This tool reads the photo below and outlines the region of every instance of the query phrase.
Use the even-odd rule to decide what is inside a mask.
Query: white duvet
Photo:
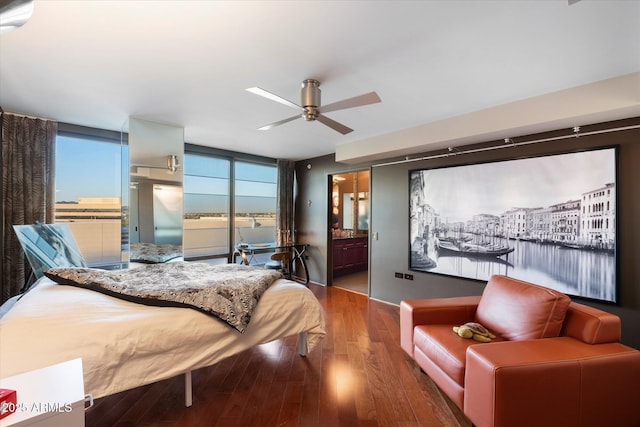
[[[94,291],[56,284],[46,278],[41,278],[33,289],[16,302],[12,309],[0,319],[0,378],[6,377],[76,358],[82,358],[85,390],[97,398],[165,379],[199,368],[211,365],[258,344],[305,332],[309,351],[325,336],[324,310],[310,290],[301,284],[283,279],[275,281],[262,296],[245,332],[240,333],[219,320],[190,308],[153,307],[120,300]]]

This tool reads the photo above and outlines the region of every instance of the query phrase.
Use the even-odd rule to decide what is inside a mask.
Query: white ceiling
[[[446,132],[439,138],[424,138],[431,124],[464,130],[475,114],[493,115],[491,131],[544,131],[559,125],[544,115],[518,124],[502,123],[499,115],[510,105],[521,105],[531,98],[548,113],[557,107],[557,91],[590,86],[596,82],[640,72],[640,1],[583,0],[569,6],[567,0],[527,1],[255,1],[35,1],[34,15],[22,28],[0,35],[0,105],[7,111],[111,130],[125,130],[130,116],[184,127],[186,142],[278,158],[301,159],[334,153],[339,145],[353,153],[377,143],[373,158],[476,142]],[[383,103],[330,113],[326,115],[356,130],[344,136],[319,123],[299,119],[264,132],[256,128],[296,114],[293,109],[244,91],[256,85],[299,104],[301,81],[313,77],[321,82],[323,105],[375,90]],[[595,106],[601,96],[589,98],[589,119],[616,118],[640,112],[640,86],[636,78],[623,80],[624,105]],[[397,147],[385,147],[383,135],[408,135]],[[344,154],[344,160],[357,159],[358,154]]]

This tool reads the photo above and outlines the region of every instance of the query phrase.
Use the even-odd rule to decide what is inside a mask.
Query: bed
[[[208,366],[256,345],[284,337],[298,334],[301,355],[311,351],[325,335],[324,311],[317,299],[307,287],[296,282],[281,278],[272,283],[262,295],[245,330],[241,333],[223,322],[202,312],[188,308],[150,306],[124,300],[90,290],[56,283],[44,276],[0,319],[0,379],[75,358],[82,358],[86,393],[98,398],[186,373],[186,405],[191,406],[190,375],[192,370]]]

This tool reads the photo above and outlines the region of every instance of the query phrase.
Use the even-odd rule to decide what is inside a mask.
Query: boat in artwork
[[[498,257],[509,254],[514,251],[514,248],[499,244],[483,243],[485,244],[473,244],[468,241],[446,238],[448,239],[436,239],[436,246],[438,250],[452,254],[481,257]]]

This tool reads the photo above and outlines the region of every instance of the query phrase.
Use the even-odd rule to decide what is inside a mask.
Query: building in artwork
[[[580,200],[571,200],[566,202],[553,205],[550,206],[551,210],[551,226],[552,240],[564,243],[577,243],[579,235],[580,215]]]
[[[615,232],[616,226],[615,221],[616,207],[615,184],[609,183],[604,186],[582,194],[581,205],[581,217],[580,240],[586,244],[593,247],[607,249],[613,249],[615,241]]]

